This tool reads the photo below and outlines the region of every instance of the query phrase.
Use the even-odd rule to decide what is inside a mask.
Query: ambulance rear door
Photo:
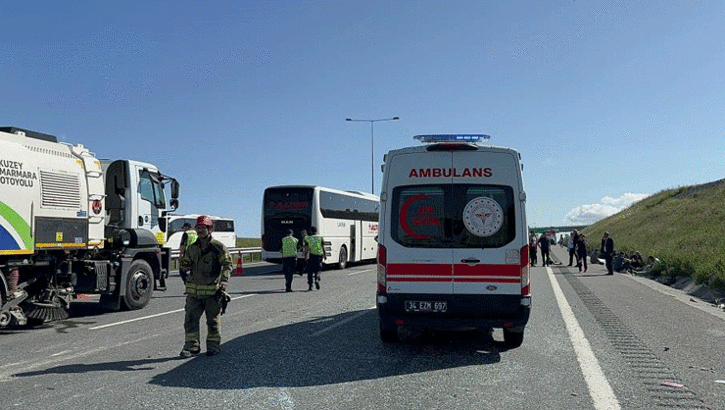
[[[519,193],[520,178],[517,159],[508,151],[498,151],[480,147],[478,151],[460,151],[453,153],[453,170],[458,176],[453,184],[449,209],[452,218],[453,266],[453,293],[459,295],[473,295],[500,296],[495,303],[486,304],[490,309],[518,309],[519,302],[505,296],[521,295],[520,251],[517,224],[523,222],[517,220],[516,200]]]
[[[432,297],[426,300],[425,295],[449,295],[453,294],[452,271],[453,252],[446,234],[448,227],[445,214],[447,194],[452,180],[443,176],[443,170],[450,170],[452,162],[451,152],[435,152],[417,151],[393,156],[387,165],[391,167],[387,181],[390,206],[390,240],[386,245],[388,249],[387,293],[409,294],[413,298],[405,303],[427,303],[441,298]],[[415,311],[416,307],[406,305],[406,309]]]

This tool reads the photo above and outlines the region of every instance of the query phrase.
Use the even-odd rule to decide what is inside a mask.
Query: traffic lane
[[[327,404],[340,408],[388,408],[390,403],[421,408],[472,407],[481,403],[506,403],[500,408],[535,408],[542,403],[554,408],[589,408],[587,395],[570,348],[548,344],[562,333],[561,323],[539,323],[553,317],[548,314],[539,319],[535,309],[522,348],[509,350],[477,333],[443,332],[405,337],[402,344],[385,346],[378,340],[376,312],[372,309],[376,276],[368,264],[359,274],[356,270],[323,272],[322,291],[284,293],[282,276],[236,278],[251,296],[231,305],[223,320],[223,355],[210,358],[203,356],[180,362],[175,360],[183,335],[178,322],[151,318],[144,326],[127,325],[100,330],[90,338],[77,340],[80,351],[89,341],[107,348],[19,373],[15,377],[30,385],[52,388],[56,394],[41,393],[35,407],[56,408],[87,404],[90,398],[99,403],[123,404],[130,408],[167,407],[173,402],[183,407],[195,406],[208,407],[213,403],[236,403],[248,408],[268,408],[271,403],[297,403],[300,408],[312,408]],[[547,289],[535,271],[531,280],[535,289]],[[128,397],[127,391],[137,391],[141,402]],[[542,305],[547,298],[542,290],[537,303]],[[213,393],[230,388],[232,395]]]
[[[202,366],[208,358],[200,357],[155,378],[152,383],[184,389],[214,389],[244,391],[245,401],[236,402],[247,408],[264,408],[271,394],[283,397],[285,402],[308,408],[324,403],[339,408],[389,408],[397,405],[418,408],[465,408],[484,403],[498,403],[499,408],[535,408],[543,403],[552,408],[588,408],[589,399],[580,373],[570,371],[577,366],[571,349],[560,341],[564,324],[545,307],[534,314],[522,348],[507,350],[503,344],[478,332],[402,332],[403,342],[394,345],[382,344],[378,337],[376,311],[372,309],[344,310],[330,314],[341,306],[373,304],[375,273],[371,268],[369,273],[351,276],[365,280],[352,285],[346,281],[351,271],[323,272],[323,292],[299,292],[303,296],[323,296],[337,295],[350,286],[352,291],[321,307],[313,299],[301,313],[312,317],[283,326],[265,326],[251,333],[243,334],[224,344],[225,358],[218,372],[225,375],[245,375],[237,378],[225,378]],[[535,288],[546,288],[546,283],[536,276],[533,280]],[[542,306],[552,306],[551,297],[541,295]],[[198,379],[187,377],[192,372],[204,372]],[[552,319],[559,322],[532,324]],[[496,340],[501,340],[501,334],[494,334]],[[362,300],[353,295],[366,295]]]
[[[702,331],[711,329],[710,335],[724,335],[722,315],[716,309],[706,310],[696,309],[686,305],[698,303],[688,297],[674,297],[653,289],[656,282],[626,274],[607,275],[604,265],[591,265],[585,274],[577,274],[574,268],[561,267],[562,286],[570,289],[572,301],[579,306],[578,315],[589,320],[588,334],[596,335],[600,353],[610,373],[619,375],[614,379],[614,386],[624,403],[647,403],[652,406],[658,402],[685,408],[724,408],[723,395],[722,372],[715,369],[724,369],[720,345]],[[663,290],[685,293],[656,284]]]

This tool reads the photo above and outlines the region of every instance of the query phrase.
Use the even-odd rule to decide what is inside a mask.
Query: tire
[[[123,303],[126,308],[130,310],[137,310],[146,306],[150,300],[153,292],[155,281],[152,269],[146,261],[140,259],[132,262],[129,269],[127,279]]]
[[[399,341],[398,334],[398,326],[394,324],[388,323],[381,319],[380,318],[379,325],[380,337],[382,342],[387,343],[395,343]]]
[[[523,327],[519,328],[503,328],[504,343],[507,347],[514,348],[520,347],[523,341],[524,337],[524,328]]]
[[[347,251],[345,247],[343,245],[340,250],[339,256],[338,269],[343,270],[346,268],[347,264]]]

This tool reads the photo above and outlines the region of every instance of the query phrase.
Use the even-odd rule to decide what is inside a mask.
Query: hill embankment
[[[662,261],[652,270],[652,274],[675,278],[690,277],[698,284],[717,290],[725,290],[725,178],[709,183],[664,190],[634,204],[628,208],[585,228],[583,232],[589,238],[588,245],[595,254],[599,251],[600,239],[607,230],[615,242],[615,251],[622,251],[629,254],[638,250],[645,261],[651,256]]]

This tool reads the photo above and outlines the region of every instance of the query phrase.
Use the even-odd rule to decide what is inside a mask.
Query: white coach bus
[[[169,215],[169,227],[167,231],[167,241],[166,245],[173,250],[179,249],[181,238],[184,232],[183,227],[184,223],[189,223],[193,229],[196,223],[196,219],[201,215],[193,214],[188,215]],[[219,240],[228,248],[237,248],[234,219],[211,216],[210,217],[214,223],[214,230],[212,234],[213,238]]]
[[[319,235],[323,237],[326,256],[325,264],[334,264],[343,270],[349,262],[368,261],[373,262],[376,257],[377,246],[379,197],[370,194],[353,191],[344,191],[317,186],[292,185],[269,187],[264,191],[262,209],[261,232],[262,236],[262,259],[270,262],[281,263],[282,238],[287,235],[287,230],[292,229],[295,237],[302,241],[301,230],[309,232],[310,226],[316,226]],[[300,251],[297,258],[304,258]]]

